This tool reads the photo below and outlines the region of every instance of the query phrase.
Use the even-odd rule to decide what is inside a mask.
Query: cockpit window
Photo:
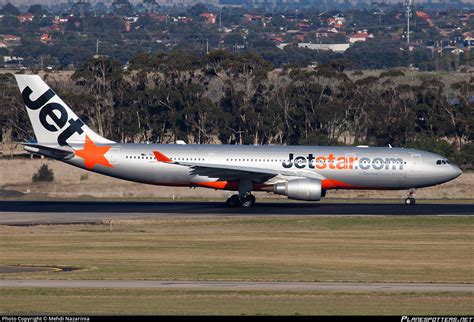
[[[437,165],[444,164],[450,164],[448,160],[437,160],[436,163]]]

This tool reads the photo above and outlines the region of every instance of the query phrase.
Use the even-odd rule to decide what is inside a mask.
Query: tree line
[[[457,74],[440,75],[425,73],[407,76],[401,70],[388,70],[380,72],[346,71],[344,61],[333,60],[313,68],[296,68],[275,69],[272,64],[254,52],[238,53],[218,50],[202,56],[182,51],[156,54],[142,53],[131,58],[127,71],[119,61],[104,57],[89,60],[68,79],[58,79],[52,74],[43,77],[83,120],[105,137],[124,142],[149,142],[170,143],[179,139],[192,143],[314,145],[357,145],[392,146],[415,147],[439,153],[468,168],[473,168],[474,160],[473,126],[474,122],[473,103],[474,78]],[[5,74],[0,77],[0,95],[5,106],[0,110],[0,123],[3,141],[20,141],[30,138],[33,134],[12,74]]]

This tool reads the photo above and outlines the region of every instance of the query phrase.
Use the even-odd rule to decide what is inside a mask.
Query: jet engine
[[[323,191],[321,181],[316,179],[297,179],[284,182],[278,183],[273,186],[273,191],[275,194],[284,195],[291,199],[311,201],[319,201],[325,195],[325,191]]]

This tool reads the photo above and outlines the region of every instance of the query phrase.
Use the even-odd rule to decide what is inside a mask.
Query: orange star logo
[[[111,146],[96,146],[92,140],[86,135],[84,146],[82,150],[76,150],[75,155],[79,157],[84,159],[85,165],[86,168],[92,170],[95,165],[98,164],[111,168],[113,167],[105,157],[104,155],[111,149]]]

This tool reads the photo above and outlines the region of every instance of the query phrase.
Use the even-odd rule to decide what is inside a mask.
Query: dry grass
[[[221,200],[231,195],[233,192],[217,191],[211,189],[201,188],[196,189],[153,186],[125,181],[86,171],[54,160],[24,159],[0,159],[0,187],[9,190],[16,190],[28,194],[27,198],[39,199],[47,197],[56,198],[119,198],[184,199],[195,198]],[[474,172],[466,172],[460,177],[448,183],[438,186],[417,190],[417,199],[474,199]],[[326,196],[330,198],[346,198],[350,199],[365,198],[404,198],[407,191],[360,191],[342,190],[336,191],[330,190]],[[33,175],[44,162],[54,171],[55,182],[46,184],[33,184],[31,179]],[[257,198],[286,199],[286,197],[265,193],[256,193]]]
[[[0,227],[1,265],[42,265],[83,267],[79,271],[56,273],[49,272],[2,274],[0,278],[81,279],[227,280],[329,281],[400,282],[474,282],[473,229],[474,222],[472,217],[416,217],[324,217],[260,218],[249,217],[161,219],[130,221],[113,221],[112,233],[107,225],[43,226],[25,227]]]
[[[473,315],[472,294],[458,293],[423,293],[419,294],[401,293],[347,293],[329,292],[325,293],[311,292],[263,292],[213,291],[129,290],[67,289],[63,290],[49,289],[0,289],[0,313],[13,314],[23,313],[28,314],[134,314],[191,315],[299,315],[464,315]]]
[[[288,218],[261,217],[191,218],[167,218],[112,221],[112,232],[107,225],[88,225],[16,227],[0,226],[0,265],[48,265],[82,267],[79,271],[2,274],[0,279],[131,279],[194,280],[356,281],[373,282],[441,282],[474,283],[474,259],[473,255],[474,219],[470,217],[427,217],[423,216],[403,217],[310,217],[299,216]],[[313,314],[346,315],[473,315],[472,293],[409,293],[229,291],[111,289],[0,289],[0,314],[107,314],[240,315],[272,314],[277,315]]]

